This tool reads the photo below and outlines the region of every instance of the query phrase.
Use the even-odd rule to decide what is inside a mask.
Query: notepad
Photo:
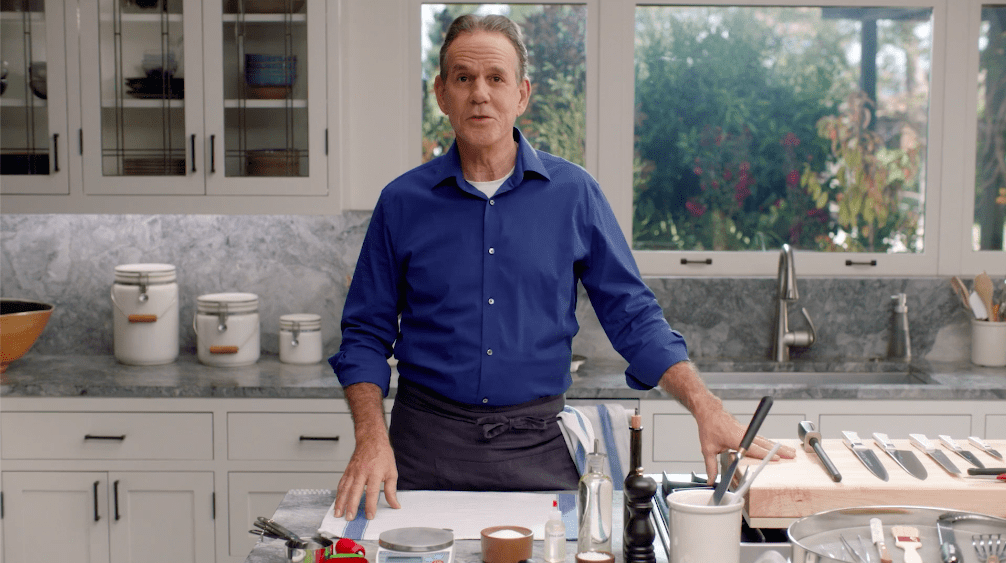
[[[412,527],[446,528],[453,531],[455,540],[479,540],[481,530],[490,526],[509,525],[525,527],[532,530],[535,540],[544,539],[544,526],[552,509],[553,500],[557,502],[565,523],[567,540],[577,540],[576,504],[575,493],[565,493],[434,491],[399,491],[396,496],[402,508],[393,510],[382,496],[374,520],[366,520],[362,500],[355,520],[349,522],[334,516],[334,502],[327,512],[318,531],[358,540],[377,540],[383,531],[399,528]]]

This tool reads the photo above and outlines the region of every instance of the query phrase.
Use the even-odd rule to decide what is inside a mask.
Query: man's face
[[[487,151],[513,143],[512,130],[517,117],[526,110],[530,93],[530,83],[528,79],[517,81],[517,53],[503,34],[478,31],[471,33],[464,33],[457,37],[448,49],[446,80],[436,77],[434,86],[439,106],[449,118],[459,143],[476,150]]]

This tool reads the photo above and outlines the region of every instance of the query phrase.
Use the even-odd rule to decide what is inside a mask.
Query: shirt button
[[[495,204],[495,203],[494,199],[490,199],[489,202],[489,203],[491,206]]]
[[[493,255],[495,252],[494,248],[492,247],[491,246],[488,250],[488,253],[491,255]]]
[[[484,404],[488,403],[488,398],[483,398],[482,403]]]
[[[490,356],[493,354],[493,351],[490,349],[487,350],[487,355]]]
[[[489,298],[488,300],[488,304],[492,305],[494,304],[494,300],[493,298]]]

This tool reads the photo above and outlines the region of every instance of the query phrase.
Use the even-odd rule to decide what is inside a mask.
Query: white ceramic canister
[[[175,266],[167,264],[128,264],[115,266],[115,279],[111,291],[113,309],[114,355],[119,362],[130,365],[156,365],[172,363],[176,360],[179,352],[179,305]]]
[[[250,293],[219,293],[199,296],[197,300],[197,310],[193,325],[197,336],[197,356],[199,361],[205,365],[217,367],[231,367],[251,365],[257,362],[260,356],[260,327],[258,309],[258,296]]]
[[[321,316],[316,314],[288,314],[280,317],[279,344],[279,357],[281,362],[291,364],[315,364],[320,362],[322,358]]]

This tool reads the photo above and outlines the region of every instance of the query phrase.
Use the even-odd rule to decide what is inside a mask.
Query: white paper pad
[[[414,527],[446,528],[453,531],[455,540],[467,540],[480,539],[481,530],[490,526],[513,525],[531,529],[536,539],[541,540],[553,501],[557,501],[566,527],[567,539],[577,539],[575,493],[475,492],[453,491],[399,491],[396,496],[402,508],[397,510],[390,507],[382,495],[379,501],[376,515],[373,520],[366,520],[362,503],[358,510],[356,519],[350,522],[334,516],[334,503],[326,513],[319,531],[346,538],[378,541],[381,532],[397,528]]]

